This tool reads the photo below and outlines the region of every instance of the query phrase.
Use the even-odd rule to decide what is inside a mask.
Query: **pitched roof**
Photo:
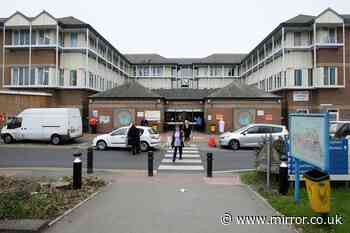
[[[221,53],[212,54],[206,57],[202,58],[167,58],[162,56],[158,54],[149,54],[124,54],[132,63],[137,64],[177,64],[181,65],[202,64],[236,64],[240,63],[242,59],[246,54],[237,54],[233,53],[219,54]]]
[[[135,81],[129,81],[119,86],[90,96],[90,98],[149,98],[161,98],[161,96],[153,92],[149,89],[147,88]]]
[[[84,22],[79,19],[76,18],[71,16],[67,16],[69,17],[64,17],[56,19],[59,20],[57,21],[65,25],[86,25],[88,24]]]
[[[284,22],[284,23],[289,24],[298,24],[311,23],[314,19],[315,17],[313,16],[300,14],[296,16]]]
[[[234,98],[241,99],[267,99],[271,98],[272,99],[276,99],[280,98],[279,96],[269,93],[266,92],[253,86],[248,85],[241,83],[233,81],[233,82],[225,87],[222,88],[217,90],[209,95],[208,98],[219,98],[227,99],[225,98],[236,99]]]
[[[201,100],[205,98],[213,92],[217,90],[218,89],[201,89],[181,88],[176,88],[174,89],[153,89],[152,91],[162,96],[166,99],[173,100]]]

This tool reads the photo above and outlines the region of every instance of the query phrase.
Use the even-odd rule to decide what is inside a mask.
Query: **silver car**
[[[280,125],[268,124],[251,124],[239,129],[226,132],[220,135],[219,142],[220,146],[224,147],[228,147],[234,150],[238,150],[241,147],[258,147],[260,143],[263,143],[264,139],[271,134],[274,140],[280,137],[284,137],[288,135],[288,132],[285,126]]]

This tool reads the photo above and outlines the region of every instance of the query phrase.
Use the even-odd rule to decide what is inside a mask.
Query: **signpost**
[[[289,148],[292,157],[294,157],[295,165],[295,191],[294,196],[296,203],[300,204],[300,161],[302,161],[312,165],[326,172],[329,171],[329,119],[328,113],[316,114],[294,114],[289,114],[290,139]]]

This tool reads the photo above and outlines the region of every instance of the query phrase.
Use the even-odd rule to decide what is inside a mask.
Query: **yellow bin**
[[[215,133],[216,131],[216,125],[211,125],[210,128],[211,133]]]
[[[330,178],[328,174],[322,172],[315,169],[308,172],[304,173],[304,179],[305,179],[308,196],[311,209],[315,212],[321,214],[325,214],[330,212],[330,197],[331,193],[330,182]]]

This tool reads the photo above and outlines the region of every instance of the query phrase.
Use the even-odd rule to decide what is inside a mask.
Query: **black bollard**
[[[93,149],[92,147],[88,147],[87,152],[87,172],[88,174],[92,174],[93,172]]]
[[[287,195],[289,187],[288,174],[288,165],[286,161],[281,161],[279,169],[279,193],[283,195]]]
[[[78,152],[73,155],[74,156],[73,167],[73,189],[81,189],[82,183],[82,162],[81,157],[82,153]]]
[[[153,176],[153,159],[154,161],[153,151],[149,151],[148,154],[148,176]]]
[[[212,167],[213,169],[212,164],[213,158],[213,154],[209,152],[208,154],[207,152],[207,177],[212,177]]]

